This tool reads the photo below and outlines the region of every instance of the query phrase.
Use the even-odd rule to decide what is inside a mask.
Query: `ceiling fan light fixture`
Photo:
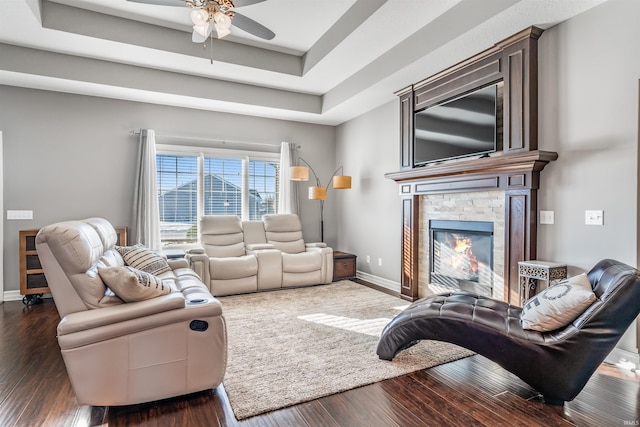
[[[206,22],[202,25],[194,25],[193,28],[194,31],[206,38],[209,34],[209,24],[210,23]]]
[[[231,19],[229,16],[222,12],[218,11],[213,16],[213,17],[216,27],[217,30],[227,30],[230,28],[231,24]]]
[[[220,39],[231,33],[232,32],[228,29],[219,29],[217,25],[216,26],[215,25],[216,29],[217,38]]]
[[[218,39],[220,39],[231,33],[230,29],[231,25],[231,17],[225,13],[220,11],[213,14],[213,24],[214,24]]]
[[[231,33],[230,27],[233,25],[239,29],[244,31],[256,37],[266,40],[271,40],[276,36],[273,32],[258,22],[240,13],[235,11],[237,2],[239,7],[247,6],[266,1],[264,0],[127,0],[133,2],[166,6],[179,6],[183,5],[191,9],[190,13],[190,17],[193,23],[193,31],[190,37],[194,43],[203,43],[215,31],[218,38],[222,38]]]
[[[190,15],[193,22],[195,26],[199,26],[200,27],[205,26],[205,28],[209,20],[209,12],[204,9],[196,9],[192,10]]]

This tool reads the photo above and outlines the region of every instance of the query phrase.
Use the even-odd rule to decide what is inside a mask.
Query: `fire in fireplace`
[[[489,296],[492,296],[493,279],[493,223],[481,221],[465,221],[431,220],[429,224],[430,232],[430,282],[439,285],[439,287],[452,290],[463,289]]]

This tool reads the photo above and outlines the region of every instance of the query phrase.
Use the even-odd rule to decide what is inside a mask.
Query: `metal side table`
[[[519,296],[518,294],[519,305],[521,306],[532,296],[536,294],[539,280],[544,280],[550,286],[566,278],[567,276],[567,264],[545,261],[531,260],[518,262],[519,278]]]

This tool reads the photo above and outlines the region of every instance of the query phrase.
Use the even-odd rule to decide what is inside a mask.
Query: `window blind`
[[[262,215],[276,212],[278,204],[278,186],[279,158],[251,158],[254,156],[239,156],[235,153],[198,154],[163,152],[159,149],[157,156],[158,190],[161,230],[161,239],[164,244],[196,242],[198,238],[198,225],[201,215],[236,215],[244,219],[260,220]]]

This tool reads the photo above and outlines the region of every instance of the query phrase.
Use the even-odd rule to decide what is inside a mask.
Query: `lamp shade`
[[[316,186],[313,186],[309,187],[309,199],[316,200],[326,200],[326,188],[324,187]]]
[[[308,181],[309,177],[309,171],[308,167],[304,166],[293,166],[291,167],[290,168],[290,180],[295,181]]]
[[[337,175],[333,177],[333,188],[338,189],[350,189],[351,187],[351,176],[343,176]]]

